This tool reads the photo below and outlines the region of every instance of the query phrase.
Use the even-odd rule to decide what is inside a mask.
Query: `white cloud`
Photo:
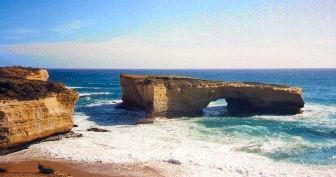
[[[70,23],[61,25],[51,30],[53,31],[64,35],[73,33],[74,32],[81,29],[86,26],[88,25],[78,20],[75,20],[71,22]]]
[[[59,61],[59,63],[63,63],[62,67],[95,68],[305,68],[328,67],[336,67],[336,52],[334,49],[336,45],[335,40],[325,41],[292,41],[288,40],[268,41],[248,41],[243,42],[239,39],[236,39],[241,42],[230,40],[223,40],[223,36],[217,36],[211,33],[193,34],[183,32],[183,37],[180,38],[173,33],[171,37],[167,36],[156,41],[156,38],[140,39],[128,36],[116,38],[102,42],[87,42],[83,41],[73,42],[41,43],[10,45],[1,46],[7,51],[12,54],[26,56],[33,56],[46,58],[46,62],[49,60]],[[181,40],[168,40],[173,38]]]
[[[275,4],[270,6],[267,2],[264,6],[246,9],[246,11],[233,12],[219,11],[225,13],[211,18],[196,18],[183,24],[175,23],[150,23],[150,27],[143,24],[145,28],[141,30],[141,24],[139,30],[134,33],[137,37],[131,36],[118,37],[101,42],[92,42],[85,41],[86,36],[80,36],[84,40],[78,41],[6,45],[0,45],[0,52],[21,57],[30,56],[34,58],[44,59],[46,66],[89,68],[305,68],[336,67],[336,40],[334,11],[329,4],[303,2],[297,3],[286,3],[279,6]],[[65,35],[71,35],[90,24],[75,20],[69,23],[56,27],[52,31]],[[12,35],[13,39],[21,36]]]

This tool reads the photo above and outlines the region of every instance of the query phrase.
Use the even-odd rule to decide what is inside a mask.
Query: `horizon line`
[[[40,68],[51,69],[64,69],[83,70],[287,70],[296,69],[300,70],[313,69],[336,69],[336,68],[322,68],[324,67],[318,68],[152,68],[154,69],[146,68],[61,68],[61,67],[59,68],[55,67],[56,68],[51,67],[42,67]]]
[[[282,68],[239,68],[81,68],[61,67],[48,67],[28,66],[16,65],[12,65],[10,66],[0,66],[0,68],[3,67],[29,67],[34,68],[53,69],[64,69],[83,70],[269,70],[279,70],[284,69],[282,70],[295,69],[303,69],[301,70],[308,69],[336,69],[336,67],[321,67],[311,68],[307,67],[307,68],[302,67]]]

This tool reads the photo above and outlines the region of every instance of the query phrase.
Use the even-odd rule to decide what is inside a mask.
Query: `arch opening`
[[[204,108],[203,111],[204,116],[224,116],[229,114],[228,107],[227,109],[228,104],[225,98],[221,98],[210,102],[207,107]]]
[[[223,117],[227,116],[244,117],[249,117],[260,114],[257,112],[262,110],[258,110],[251,105],[248,100],[231,98],[232,97],[224,97],[226,98],[221,98],[210,102],[207,107],[205,107],[202,111],[204,116],[213,117],[219,116]]]

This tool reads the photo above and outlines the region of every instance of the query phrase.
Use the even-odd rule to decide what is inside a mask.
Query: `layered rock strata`
[[[212,101],[225,98],[228,105],[227,107],[230,112],[237,113],[270,114],[294,114],[299,113],[304,104],[301,88],[293,87],[282,85],[255,83],[231,82],[215,81],[196,79],[178,76],[161,76],[139,75],[126,75],[124,74],[120,76],[120,80],[123,94],[122,99],[123,100],[122,107],[131,108],[139,108],[148,112],[151,116],[163,116],[167,117],[188,116],[194,116],[202,114],[202,110]]]
[[[32,69],[38,72],[31,74],[32,68],[24,69],[26,68],[20,68],[20,73],[25,73],[24,75],[18,74],[13,76],[3,74],[13,70],[6,68],[0,68],[0,145],[0,149],[4,149],[19,145],[43,138],[52,135],[71,131],[73,124],[73,115],[75,103],[79,97],[75,90],[68,89],[62,84],[49,82],[45,81],[47,75],[49,75],[42,70]]]

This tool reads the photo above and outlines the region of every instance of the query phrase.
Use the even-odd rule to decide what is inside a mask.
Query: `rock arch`
[[[145,110],[152,116],[176,117],[179,116],[194,116],[202,114],[202,110],[212,101],[225,98],[228,105],[228,110],[235,112],[252,112],[258,114],[294,114],[299,113],[304,104],[301,88],[293,87],[282,85],[255,83],[231,82],[215,81],[196,79],[178,76],[162,76],[140,75],[121,75],[120,79],[123,94],[122,98],[123,102],[123,107],[130,108],[139,108]]]

